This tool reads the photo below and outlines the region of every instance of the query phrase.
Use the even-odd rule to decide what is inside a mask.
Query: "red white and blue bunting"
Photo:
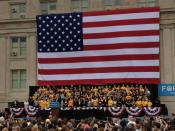
[[[108,111],[112,114],[111,115],[115,116],[119,116],[124,112],[125,108],[126,107],[123,106],[119,107],[108,107]]]
[[[27,114],[27,115],[32,116],[36,115],[38,111],[38,108],[33,106],[25,106],[25,110]]]
[[[135,116],[139,116],[142,111],[142,107],[126,107],[126,110],[129,115]]]
[[[18,108],[12,107],[14,108],[10,108],[11,115],[12,114],[14,114],[16,116],[20,116],[22,113],[24,109],[25,108]]]
[[[161,107],[144,107],[144,110],[145,114],[150,115],[148,116],[152,116],[159,115],[161,111]]]

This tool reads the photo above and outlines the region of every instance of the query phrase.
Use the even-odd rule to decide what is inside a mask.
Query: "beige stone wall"
[[[0,107],[7,106],[7,102],[12,101],[15,99],[22,101],[25,101],[28,97],[29,90],[28,86],[32,85],[36,85],[36,28],[35,19],[36,15],[40,14],[40,5],[39,0],[0,0],[0,64],[1,68],[0,75]],[[144,7],[145,6],[160,6],[161,10],[161,19],[160,24],[161,22],[160,47],[160,56],[161,78],[161,83],[175,83],[175,0],[160,0],[154,5],[151,3],[146,3],[141,5],[135,2],[139,0],[125,0],[122,7],[113,7],[110,9],[117,8]],[[26,58],[11,58],[10,55],[9,44],[10,46],[10,36],[22,36],[27,36],[27,54]],[[27,88],[25,89],[16,91],[11,89],[11,83],[10,70],[13,69],[27,69]],[[10,14],[10,5],[19,2],[26,2],[27,4],[26,15],[26,19],[11,19]],[[60,13],[71,12],[71,0],[57,0],[57,12]],[[103,0],[89,0],[89,6],[90,4],[89,10],[104,10],[105,8],[103,4]],[[175,97],[161,97],[162,103],[166,103],[168,107],[170,113],[175,111]]]

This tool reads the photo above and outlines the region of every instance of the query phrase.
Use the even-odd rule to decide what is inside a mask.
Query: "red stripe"
[[[155,47],[159,47],[160,43],[158,42],[144,42],[142,43],[122,43],[108,44],[94,45],[84,45],[84,50],[103,50],[112,49],[116,49],[131,48],[148,48]]]
[[[112,67],[96,68],[86,68],[70,69],[46,69],[40,70],[39,68],[38,73],[38,74],[42,75],[46,75],[61,74],[77,74],[92,73],[102,73],[117,72],[159,72],[159,66],[138,66],[136,67]]]
[[[160,10],[160,8],[158,7],[150,7],[146,8],[137,8],[123,9],[111,10],[99,11],[87,12],[83,12],[83,16],[96,16],[105,15],[120,14],[136,13],[140,13],[144,12],[142,13],[149,12],[159,12]]]
[[[145,30],[141,31],[129,31],[115,32],[99,33],[83,34],[83,39],[92,39],[107,38],[120,37],[135,36],[148,36],[155,35],[159,35],[159,30]]]
[[[91,62],[108,61],[113,61],[130,60],[158,60],[159,58],[159,54],[138,54],[134,55],[121,55],[105,56],[94,56],[84,57],[80,57],[64,58],[38,58],[38,63],[46,64],[57,63],[67,63],[84,62]]]
[[[129,25],[144,24],[159,24],[159,20],[160,22],[159,18],[146,18],[144,19],[139,19],[123,20],[109,21],[93,22],[83,22],[83,28],[94,27],[99,27],[114,26],[125,25]]]
[[[48,81],[44,80],[44,81],[39,80],[37,81],[39,86],[48,85],[61,85],[59,86],[64,85],[77,85],[86,84],[95,85],[110,84],[118,83],[118,84],[122,83],[123,85],[123,83],[132,84],[160,84],[160,79],[158,78],[124,78],[120,79],[95,79],[79,80],[62,80],[52,81]]]

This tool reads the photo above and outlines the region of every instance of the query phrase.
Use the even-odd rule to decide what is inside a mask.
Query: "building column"
[[[173,36],[174,34],[175,36],[173,27],[171,25],[169,26],[164,26],[163,28],[162,37],[163,37],[161,41],[161,54],[160,52],[161,63],[160,68],[161,66],[161,83],[167,83],[171,84],[175,82],[173,77],[175,69],[173,69],[173,65],[175,65],[175,64],[172,64],[175,62],[173,53],[174,49],[174,41],[173,43],[174,36]],[[160,99],[162,104],[166,104],[166,105],[168,108],[169,116],[171,113],[175,113],[175,106],[171,106],[175,104],[175,97],[169,96],[161,96]]]
[[[7,107],[7,102],[6,104],[7,100],[6,102],[7,95],[7,91],[6,78],[7,64],[6,66],[7,58],[6,45],[7,45],[6,41],[6,37],[4,36],[0,36],[0,64],[1,68],[0,75],[0,108],[3,107]]]
[[[170,33],[172,33],[171,29],[172,31],[171,27],[165,27],[163,30],[163,54],[159,54],[165,56],[163,57],[163,61],[164,69],[163,68],[164,80],[163,79],[162,83],[172,83],[172,77],[173,75],[172,68],[173,70],[172,65],[172,34]]]
[[[27,49],[27,89],[28,87],[27,92],[28,90],[27,94],[29,95],[29,86],[35,86],[36,84],[37,68],[36,63],[37,65],[37,59],[36,57],[37,51],[36,47],[37,48],[36,44],[37,46],[36,39],[36,35],[34,34],[32,34],[28,36]]]

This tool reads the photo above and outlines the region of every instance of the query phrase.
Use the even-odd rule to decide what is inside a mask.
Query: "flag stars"
[[[43,19],[40,17],[39,17],[38,16],[39,20]]]
[[[78,51],[82,50],[82,46],[84,46],[80,43],[82,42],[81,35],[82,32],[81,27],[81,18],[81,14],[71,14],[71,13],[67,15],[61,14],[63,15],[50,15],[42,16],[39,24],[38,25],[39,31],[38,33],[39,37],[38,37],[39,39],[38,44],[39,42],[38,51],[45,52],[55,52],[74,51]]]
[[[73,51],[73,47],[71,47],[70,50]]]

